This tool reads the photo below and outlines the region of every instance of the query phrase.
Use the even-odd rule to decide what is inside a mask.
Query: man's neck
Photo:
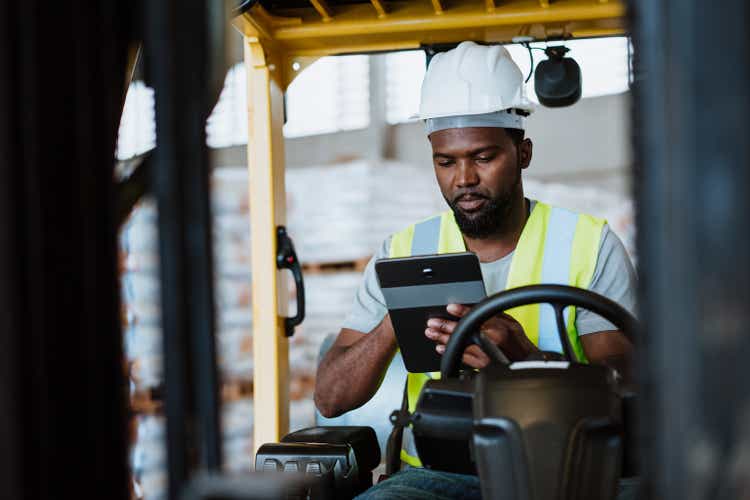
[[[495,234],[488,237],[479,239],[475,238],[470,238],[465,235],[463,237],[467,250],[476,253],[479,258],[480,262],[492,262],[504,257],[514,251],[517,245],[529,214],[529,209],[528,202],[522,195],[514,204],[509,214],[507,223]]]

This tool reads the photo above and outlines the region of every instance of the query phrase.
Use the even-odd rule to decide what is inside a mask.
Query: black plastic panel
[[[614,487],[620,474],[620,446],[619,427],[621,419],[621,403],[610,369],[598,366],[571,364],[568,369],[550,368],[535,368],[514,370],[501,366],[492,367],[479,373],[476,383],[477,387],[474,403],[474,416],[478,420],[501,417],[514,421],[522,431],[525,453],[516,459],[526,462],[533,491],[532,498],[536,500],[555,498],[565,485],[576,485],[573,490],[581,498],[609,498],[600,494]],[[609,427],[591,425],[591,433],[582,433],[581,427],[585,421],[599,422],[604,420]],[[597,475],[593,477],[584,475],[597,467]],[[581,481],[588,481],[586,487],[581,486]],[[564,463],[572,464],[565,470]]]
[[[474,384],[472,380],[452,380],[428,381],[422,392],[413,417],[413,429],[416,447],[424,467],[456,473],[475,474],[476,470],[471,457],[470,444],[473,421],[472,409]]]
[[[614,499],[617,492],[617,484],[620,476],[621,466],[622,439],[620,426],[609,418],[601,419],[583,419],[575,429],[572,434],[565,463],[560,498],[567,500],[609,500]]]
[[[531,500],[531,486],[527,466],[521,430],[514,421],[503,418],[486,418],[477,421],[474,426],[473,442],[478,472],[480,479],[482,497],[495,500]]]

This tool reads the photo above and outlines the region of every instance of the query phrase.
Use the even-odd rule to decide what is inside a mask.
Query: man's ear
[[[522,169],[528,168],[530,164],[532,157],[533,147],[533,143],[530,138],[525,138],[519,145],[518,149],[519,159],[519,164]]]

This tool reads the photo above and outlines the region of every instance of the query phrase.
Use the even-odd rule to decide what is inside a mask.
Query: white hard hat
[[[429,65],[422,84],[420,107],[418,118],[425,120],[428,134],[440,129],[477,126],[489,126],[524,129],[524,117],[533,111],[533,106],[525,94],[523,75],[505,47],[497,45],[485,46],[467,41],[460,44],[454,49],[434,56]]]

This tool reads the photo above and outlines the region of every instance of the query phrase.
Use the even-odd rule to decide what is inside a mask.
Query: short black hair
[[[524,140],[525,136],[525,131],[522,129],[508,128],[504,129],[513,142],[517,146]]]

